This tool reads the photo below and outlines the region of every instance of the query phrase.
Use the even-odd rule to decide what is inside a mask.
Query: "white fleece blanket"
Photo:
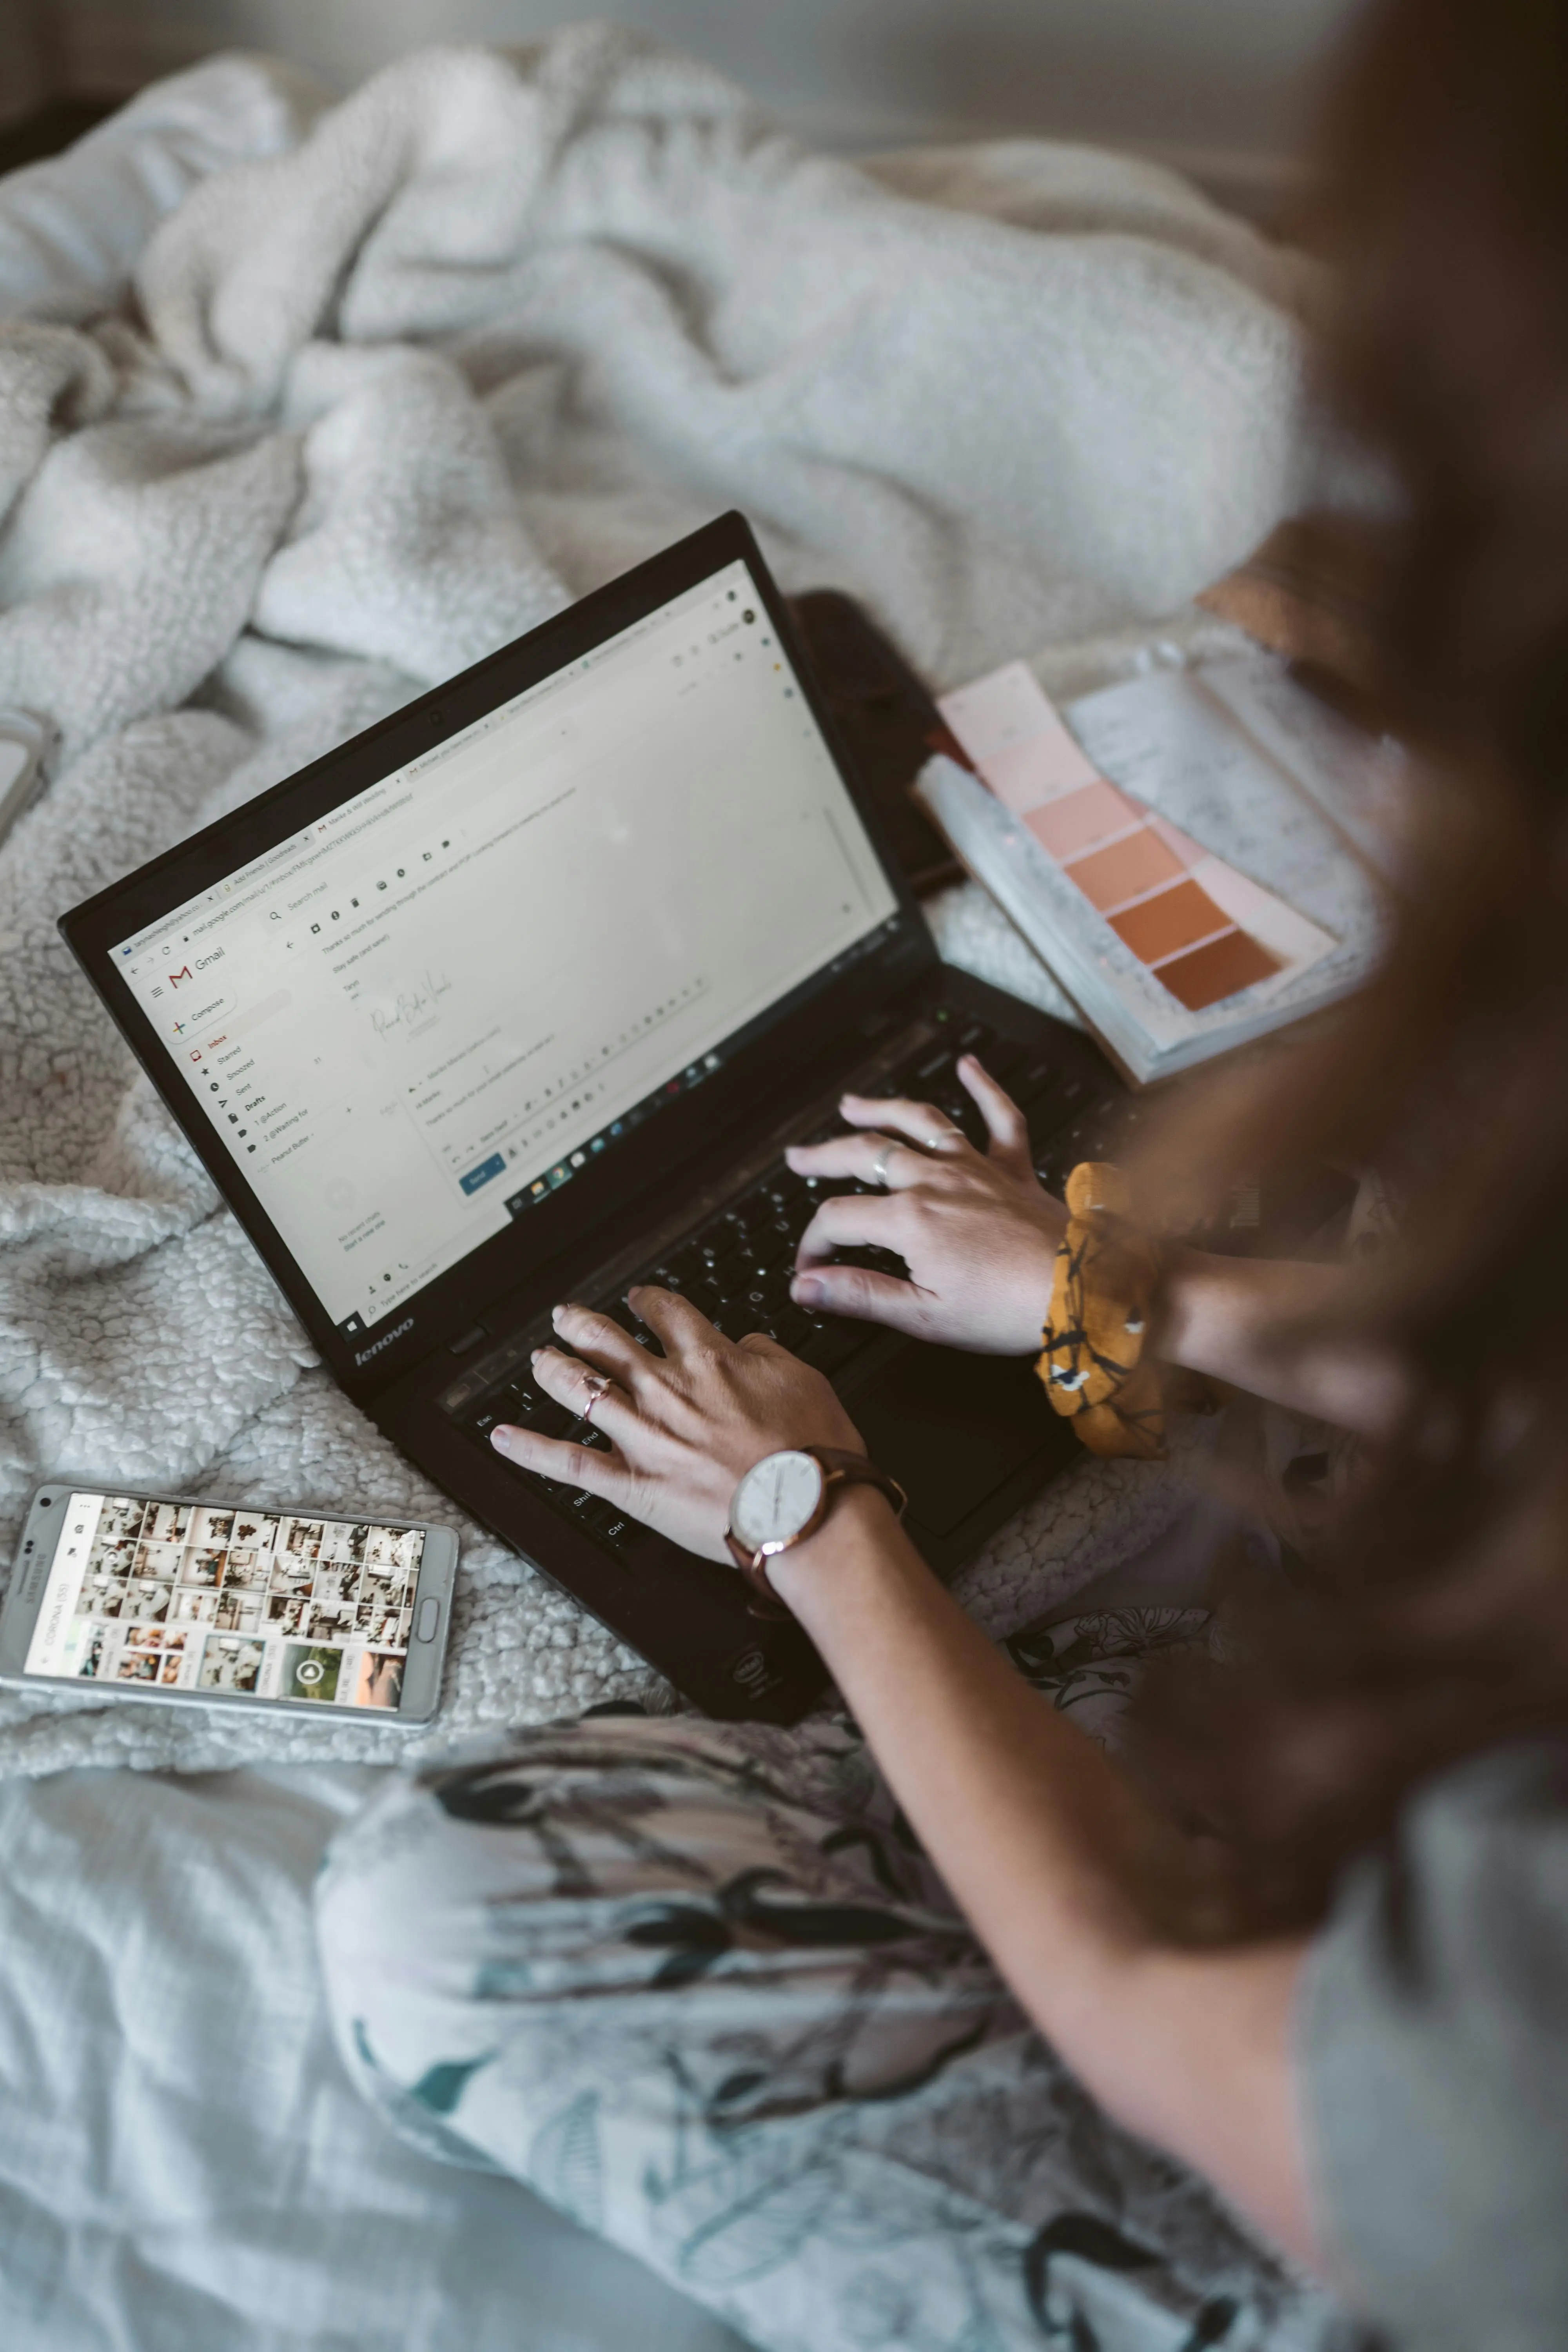
[[[231,59],[155,90],[75,156],[0,187],[0,698],[50,713],[62,733],[57,781],[0,854],[0,1540],[7,1559],[27,1493],[45,1473],[336,1509],[452,1514],[342,1398],[58,943],[53,919],[81,898],[725,506],[746,509],[789,588],[836,583],[862,596],[939,688],[1013,655],[1034,655],[1048,684],[1080,686],[1193,639],[1192,593],[1242,556],[1293,502],[1300,462],[1297,323],[1304,270],[1163,172],[1088,151],[1028,142],[852,163],[806,153],[710,71],[626,35],[587,26],[524,53],[433,50],[396,64],[337,106],[267,61]],[[526,1564],[468,1525],[447,1703],[433,1743],[624,1695],[669,1704],[657,1678]],[[395,1730],[0,1696],[0,1769],[36,1773],[85,1761],[208,1767],[252,1757],[385,1759],[417,1751]],[[1087,1462],[1005,1529],[963,1585],[984,1622],[1004,1630],[1154,1531],[1172,1507],[1167,1475]],[[935,910],[944,951],[1047,1003],[1050,983],[974,892]]]

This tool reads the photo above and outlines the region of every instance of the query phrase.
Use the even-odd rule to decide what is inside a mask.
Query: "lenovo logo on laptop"
[[[410,1315],[368,1348],[355,1352],[355,1364],[363,1364],[413,1328],[416,1318]]]

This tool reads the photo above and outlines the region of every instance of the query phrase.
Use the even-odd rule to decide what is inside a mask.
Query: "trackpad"
[[[937,1535],[950,1535],[1047,1441],[1052,1426],[1050,1412],[1031,1363],[1025,1360],[988,1358],[938,1347],[910,1344],[874,1374],[864,1389],[844,1399],[874,1459],[898,1479],[910,1496],[910,1515]]]

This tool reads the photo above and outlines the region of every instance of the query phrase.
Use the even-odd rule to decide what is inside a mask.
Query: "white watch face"
[[[763,1458],[738,1483],[732,1501],[731,1518],[731,1531],[750,1552],[787,1544],[808,1525],[821,1500],[825,1476],[814,1456],[798,1450],[784,1450]]]

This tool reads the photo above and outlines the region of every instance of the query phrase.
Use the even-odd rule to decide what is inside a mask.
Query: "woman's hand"
[[[773,1451],[816,1444],[861,1452],[862,1441],[825,1377],[761,1334],[731,1343],[686,1298],[644,1285],[628,1294],[628,1304],[663,1345],[664,1357],[655,1357],[608,1318],[574,1304],[557,1307],[552,1319],[568,1349],[544,1348],[533,1355],[533,1378],[545,1394],[581,1416],[590,1407],[592,1424],[610,1444],[605,1452],[503,1423],[490,1433],[496,1449],[525,1468],[598,1495],[700,1557],[730,1562],[724,1537],[733,1489],[744,1473]]]
[[[910,1101],[846,1096],[842,1115],[859,1133],[788,1150],[789,1165],[799,1174],[884,1183],[886,1196],[846,1195],[825,1200],[801,1240],[793,1295],[802,1307],[876,1321],[921,1338],[988,1354],[1021,1354],[1037,1350],[1049,1302],[1055,1255],[1066,1222],[1066,1210],[1036,1181],[1023,1113],[973,1056],[958,1062],[959,1078],[982,1111],[991,1140],[984,1156],[938,1110]],[[908,1263],[910,1278],[826,1262],[833,1249],[868,1245],[895,1252]]]

